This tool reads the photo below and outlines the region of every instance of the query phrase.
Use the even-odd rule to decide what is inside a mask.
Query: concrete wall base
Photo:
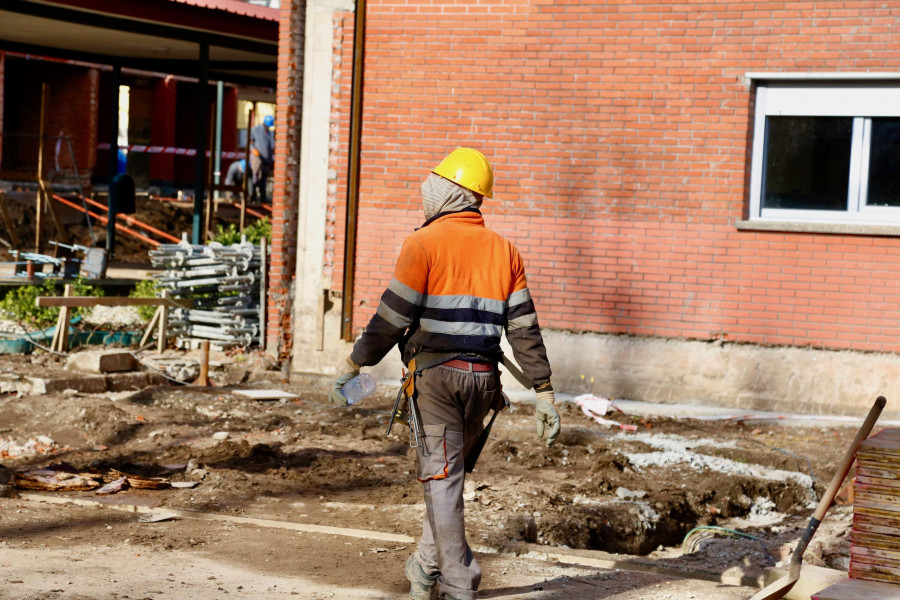
[[[597,395],[661,403],[689,403],[768,411],[864,416],[878,395],[884,395],[888,400],[885,417],[897,415],[900,408],[900,356],[893,354],[840,351],[787,347],[767,347],[727,343],[556,332],[544,332],[554,374],[554,387],[573,393],[583,393],[590,388],[590,377],[594,378],[593,393]]]

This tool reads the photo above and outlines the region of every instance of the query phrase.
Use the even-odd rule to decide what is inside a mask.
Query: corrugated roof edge
[[[270,21],[278,21],[279,17],[279,9],[255,5],[237,0],[170,0],[170,1],[213,10],[219,10],[239,15]]]

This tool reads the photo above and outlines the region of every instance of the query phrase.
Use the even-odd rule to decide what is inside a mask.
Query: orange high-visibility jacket
[[[378,363],[395,344],[399,344],[404,364],[421,352],[482,356],[498,362],[502,356],[500,345],[501,334],[505,331],[516,360],[536,386],[549,383],[551,372],[533,303],[527,285],[522,258],[515,247],[501,236],[485,227],[482,215],[476,211],[467,210],[440,216],[412,234],[403,244],[392,281],[383,294],[378,308],[352,352],[351,359],[360,366],[370,366]]]

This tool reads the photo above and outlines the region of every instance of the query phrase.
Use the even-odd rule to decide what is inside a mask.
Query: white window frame
[[[900,117],[900,74],[747,74],[748,79],[756,82],[756,108],[753,133],[749,205],[749,221],[840,224],[867,225],[900,225],[900,207],[866,206],[864,200],[867,196],[869,155],[872,117]],[[766,133],[766,120],[767,116],[820,116],[853,117],[853,126],[847,211],[824,211],[797,209],[763,208],[762,203],[762,187]]]

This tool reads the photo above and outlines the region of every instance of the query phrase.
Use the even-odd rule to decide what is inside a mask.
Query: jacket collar
[[[471,207],[458,211],[440,213],[427,220],[419,227],[414,230],[420,229],[445,218],[462,218],[475,224],[483,225],[484,223],[483,216],[478,208]]]

